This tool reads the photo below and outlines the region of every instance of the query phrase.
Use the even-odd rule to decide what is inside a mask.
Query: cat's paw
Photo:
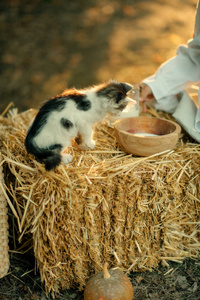
[[[78,145],[78,148],[85,151],[90,149],[89,148],[85,143],[84,143],[82,143]]]
[[[88,148],[93,149],[95,148],[95,141],[92,139],[88,142],[87,143]]]
[[[87,142],[85,142],[78,145],[79,149],[84,150],[85,150],[85,151],[90,149],[94,149],[95,145],[95,141],[93,140],[90,141],[86,143]]]
[[[70,154],[62,154],[61,159],[64,164],[68,164],[73,160],[73,156]]]

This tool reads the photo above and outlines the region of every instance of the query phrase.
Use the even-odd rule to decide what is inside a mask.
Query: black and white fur
[[[63,153],[66,147],[70,146],[72,138],[76,138],[79,148],[85,150],[89,148],[93,149],[95,147],[95,143],[92,137],[92,125],[98,121],[103,120],[107,113],[114,115],[119,115],[121,111],[125,108],[127,104],[131,99],[127,97],[127,93],[132,89],[132,85],[125,83],[119,83],[115,81],[111,81],[107,83],[83,90],[70,89],[65,91],[61,94],[49,100],[42,106],[29,129],[25,141],[25,145],[28,152],[33,154],[38,160],[45,163],[46,170],[50,171],[59,165],[62,161],[65,165],[72,161],[72,155]]]

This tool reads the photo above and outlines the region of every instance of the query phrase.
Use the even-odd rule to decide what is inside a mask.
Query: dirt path
[[[7,0],[0,3],[0,27],[1,31],[0,40],[1,73],[0,88],[1,94],[0,113],[12,100],[20,110],[25,110],[31,107],[38,108],[41,103],[68,87],[81,88],[105,81],[111,78],[121,81],[126,81],[131,83],[140,81],[145,77],[152,74],[163,61],[175,54],[175,49],[180,43],[184,43],[191,37],[193,32],[195,6],[196,0],[164,0],[134,1],[112,0],[94,1],[90,0],[84,1],[39,0],[31,1]]]

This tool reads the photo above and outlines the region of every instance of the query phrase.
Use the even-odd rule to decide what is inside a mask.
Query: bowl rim
[[[172,135],[177,134],[179,135],[181,132],[181,126],[177,123],[173,121],[163,118],[154,117],[146,116],[138,116],[136,117],[132,117],[120,119],[116,121],[113,123],[113,127],[119,132],[128,135],[136,137],[134,138],[147,139],[161,139],[166,138],[167,135],[168,137]],[[150,136],[134,135],[134,134],[118,128],[118,125],[123,122],[124,122],[129,119],[140,119],[138,118],[149,119],[155,119],[167,122],[172,124],[175,125],[175,130],[172,132],[167,134],[154,136]]]

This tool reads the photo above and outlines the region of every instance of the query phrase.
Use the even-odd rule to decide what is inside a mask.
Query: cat
[[[27,152],[32,154],[41,162],[45,164],[45,169],[48,171],[55,169],[62,161],[65,165],[72,161],[72,155],[63,152],[71,143],[71,141],[74,137],[79,147],[81,150],[93,149],[95,146],[95,142],[92,138],[93,133],[92,126],[95,123],[104,119],[107,113],[114,115],[119,115],[131,99],[126,94],[132,89],[132,85],[125,83],[120,83],[114,80],[82,90],[76,90],[75,88],[66,90],[62,93],[52,98],[43,105],[40,109],[28,131],[25,141],[25,145]]]

